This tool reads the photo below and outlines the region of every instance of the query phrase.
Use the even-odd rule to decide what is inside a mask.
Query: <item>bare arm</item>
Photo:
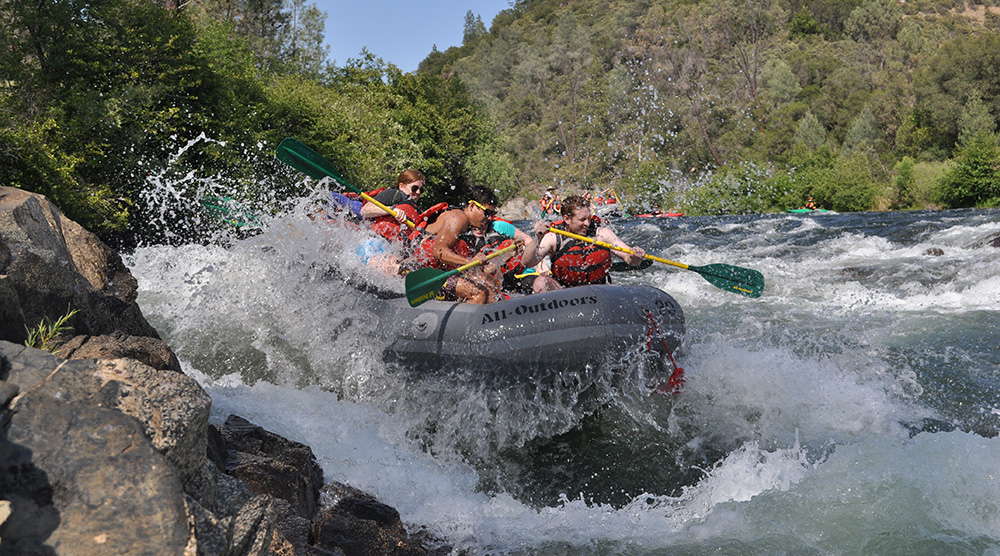
[[[371,219],[387,216],[393,216],[397,221],[402,222],[406,219],[406,213],[400,210],[395,210],[395,214],[390,214],[386,211],[374,203],[370,202],[365,202],[358,213],[364,218]]]
[[[445,213],[439,218],[440,226],[436,232],[432,252],[435,259],[448,265],[460,266],[470,263],[473,259],[467,258],[455,253],[453,249],[458,241],[458,236],[468,228],[468,222],[463,212],[459,210],[452,210]]]
[[[623,242],[612,230],[606,227],[599,227],[596,234],[596,239],[620,248],[632,250],[631,254],[619,251],[611,250],[614,254],[626,262],[631,266],[637,266],[642,260],[646,253],[641,247],[630,247]]]
[[[535,235],[533,245],[526,245],[524,253],[522,256],[522,264],[526,267],[531,267],[536,265],[541,261],[555,252],[557,243],[556,235],[547,231],[549,224],[544,221],[538,221],[534,227]]]

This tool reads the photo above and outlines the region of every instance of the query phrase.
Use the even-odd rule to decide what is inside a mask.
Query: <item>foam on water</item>
[[[950,550],[971,546],[998,547],[1000,485],[995,479],[1000,452],[1000,441],[962,432],[888,436],[857,423],[886,421],[875,412],[860,410],[845,425],[840,417],[851,416],[861,404],[853,404],[824,419],[823,430],[838,428],[853,440],[841,441],[818,457],[792,440],[792,445],[765,450],[757,440],[745,441],[705,473],[704,478],[677,497],[645,492],[620,509],[567,495],[556,505],[532,508],[503,493],[487,495],[478,490],[476,472],[458,461],[433,457],[407,438],[405,423],[362,403],[339,401],[330,393],[317,390],[290,390],[263,383],[248,387],[237,380],[213,380],[201,377],[213,401],[213,420],[234,412],[289,438],[311,445],[327,477],[373,493],[400,511],[404,521],[412,527],[425,526],[459,545],[499,553],[552,554],[653,553],[699,553],[709,547],[739,544],[752,553],[806,550],[820,540],[825,552],[855,552],[869,550],[886,534],[909,545]],[[916,533],[920,530],[950,531],[950,535],[917,535],[907,540],[899,537],[902,532]],[[951,472],[956,462],[961,462],[961,473]],[[829,406],[813,411],[825,414]]]
[[[367,233],[320,225],[301,216],[278,216],[261,235],[216,246],[146,247],[129,260],[140,286],[140,306],[212,397],[214,423],[234,414],[313,448],[327,477],[366,490],[398,509],[411,530],[420,526],[478,554],[891,553],[999,553],[1000,447],[993,424],[998,418],[995,341],[982,343],[982,334],[996,336],[996,311],[1000,306],[1000,269],[993,252],[981,246],[1000,226],[977,216],[946,225],[935,220],[910,241],[830,227],[834,220],[777,217],[698,227],[692,223],[642,223],[619,232],[627,242],[649,235],[650,251],[690,264],[728,263],[762,270],[768,283],[763,298],[751,299],[719,291],[696,273],[660,266],[621,275],[620,282],[652,284],[676,296],[687,314],[689,337],[680,359],[687,381],[683,395],[665,399],[642,394],[646,377],[638,370],[621,391],[598,379],[599,394],[583,412],[579,392],[503,391],[408,379],[380,361],[387,326],[371,311],[378,301],[344,284],[351,279],[401,291],[399,283],[365,269],[354,254]],[[664,452],[669,455],[652,463],[682,475],[696,468],[693,480],[630,492],[626,503],[610,503],[568,486],[561,496],[529,503],[514,487],[523,477],[502,458],[545,449],[544,441],[581,427],[595,407],[613,408],[621,418],[602,422],[597,434],[624,439],[626,449],[567,456],[554,476],[574,474],[573,463],[597,456],[604,467],[626,470]],[[920,432],[924,422],[972,422],[988,433]],[[488,473],[516,473],[505,481],[484,477]],[[932,246],[945,250],[941,258],[922,254]],[[656,230],[664,230],[663,245],[656,245]]]

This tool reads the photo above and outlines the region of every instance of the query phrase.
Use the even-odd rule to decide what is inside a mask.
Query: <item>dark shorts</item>
[[[443,286],[437,291],[436,299],[442,301],[456,301],[457,297],[456,290],[458,282],[461,278],[457,275],[452,275],[447,280]]]
[[[538,276],[534,274],[526,276],[520,279],[515,277],[517,271],[511,271],[504,274],[503,279],[503,290],[509,292],[528,294],[533,293],[533,284]]]

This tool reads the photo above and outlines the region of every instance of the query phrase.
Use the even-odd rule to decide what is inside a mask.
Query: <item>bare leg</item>
[[[540,293],[562,289],[562,285],[548,274],[541,274],[533,281],[532,288],[534,293]]]
[[[456,284],[455,290],[455,294],[457,301],[465,303],[481,304],[485,304],[491,301],[490,293],[488,289],[476,282],[460,277]]]

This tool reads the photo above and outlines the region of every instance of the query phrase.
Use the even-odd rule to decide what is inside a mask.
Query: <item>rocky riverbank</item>
[[[326,482],[310,447],[279,437],[233,414],[217,426],[209,422],[211,399],[195,380],[183,374],[176,356],[144,318],[136,302],[137,284],[118,254],[64,215],[43,196],[0,186],[0,483],[0,554],[22,554],[349,555],[418,555],[450,552],[450,548],[421,532],[407,532],[396,510],[347,485]],[[46,321],[52,322],[77,309],[67,323],[75,335],[56,339],[53,353],[24,346],[29,330]]]

